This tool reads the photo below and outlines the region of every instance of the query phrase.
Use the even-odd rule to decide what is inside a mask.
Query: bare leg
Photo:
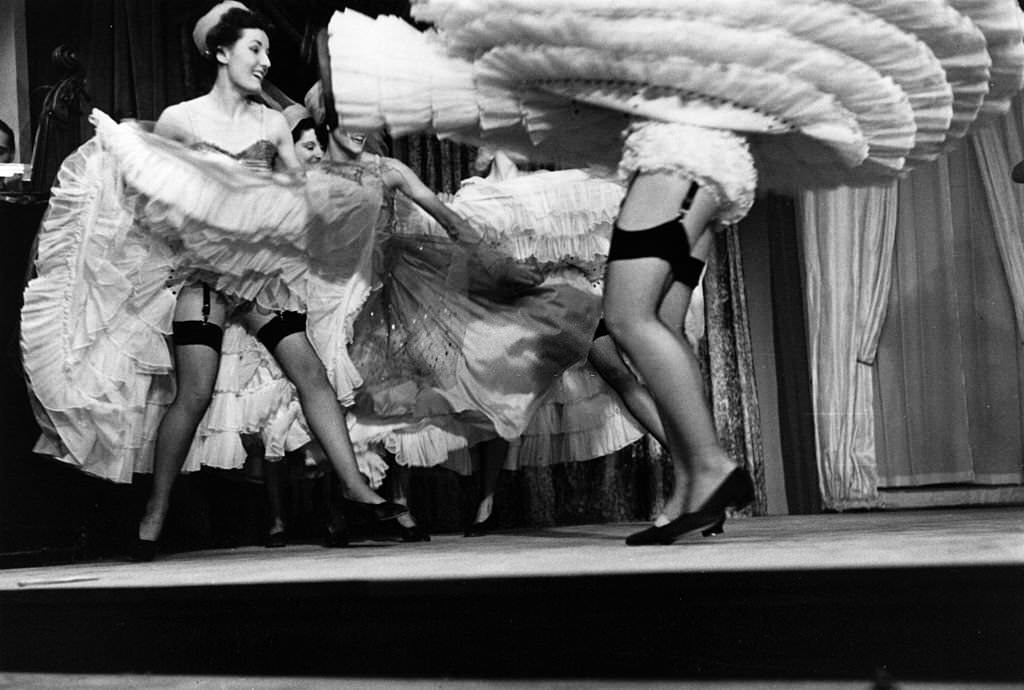
[[[174,347],[177,394],[160,424],[155,445],[153,486],[138,531],[138,539],[150,542],[156,541],[160,536],[168,510],[171,490],[186,458],[196,430],[211,400],[219,364],[220,353],[205,345],[190,344]],[[175,321],[202,320],[202,287],[185,287],[179,294],[174,317]],[[225,306],[215,293],[211,300],[209,322],[223,326]]]
[[[665,295],[670,270],[667,262],[656,258],[639,258],[609,263],[604,301],[606,322],[614,338],[637,368],[657,406],[674,465],[679,464],[677,475],[689,476],[689,493],[684,502],[677,494],[671,497],[671,506],[666,504],[665,517],[672,519],[682,512],[698,509],[734,467],[719,443],[708,403],[704,396],[700,369],[696,358],[682,334],[667,327],[659,317],[659,309]],[[620,214],[619,225],[624,231],[653,227],[675,216],[687,189],[675,177],[665,174],[645,174],[637,177],[630,188]],[[691,246],[696,245],[715,210],[710,194],[700,191],[684,222]]]
[[[410,473],[407,467],[394,463],[390,469],[393,479],[391,486],[391,500],[396,503],[408,508],[409,493],[409,479]],[[410,511],[398,517],[398,521],[402,526],[410,528],[416,527],[417,524]]]
[[[494,439],[480,444],[481,495],[474,523],[484,522],[491,516],[498,478],[507,458],[510,444],[502,439]]]
[[[269,461],[264,457],[263,462],[264,482],[270,515],[270,526],[268,530],[268,536],[283,534],[285,530],[283,502],[283,476],[287,469],[286,461],[282,458],[275,461]]]
[[[629,411],[664,449],[668,450],[668,443],[657,406],[647,387],[640,381],[623,359],[621,353],[610,336],[604,336],[594,341],[589,354],[589,360],[598,372],[618,394]],[[681,282],[673,281],[663,298],[658,309],[658,318],[672,333],[685,334],[685,319],[694,290]],[[654,524],[663,524],[669,520],[669,515],[677,515],[683,511],[689,491],[689,480],[685,462],[673,462],[673,489],[664,507],[663,513],[657,517]],[[705,261],[711,245],[711,233],[703,232],[692,248],[691,256]]]
[[[322,363],[313,349],[305,334],[300,332],[286,336],[277,345],[273,353],[290,381],[296,386],[301,406],[311,430],[340,478],[348,498],[364,503],[381,503],[385,500],[371,489],[359,471],[348,431],[345,412],[338,401],[328,379]],[[246,317],[247,325],[255,331],[272,318],[253,311]]]
[[[623,359],[611,336],[602,336],[593,342],[588,354],[589,361],[602,378],[614,389],[627,409],[645,429],[663,448],[668,449],[666,437],[656,405],[648,390],[635,376]]]

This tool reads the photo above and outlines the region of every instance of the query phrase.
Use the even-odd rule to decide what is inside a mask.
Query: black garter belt
[[[175,347],[187,345],[206,345],[216,352],[220,353],[223,337],[223,330],[220,326],[209,322],[211,307],[211,291],[208,285],[203,284],[202,320],[173,321],[172,326],[172,341]]]
[[[280,313],[258,330],[255,337],[272,353],[283,338],[296,333],[305,332],[306,326],[306,314],[297,312],[285,311]]]

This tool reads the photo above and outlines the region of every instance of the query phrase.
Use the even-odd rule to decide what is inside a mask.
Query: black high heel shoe
[[[695,513],[682,515],[674,520],[662,526],[652,526],[628,536],[626,540],[627,545],[633,546],[648,545],[667,545],[673,543],[677,537],[689,532],[694,532],[700,529],[702,536],[708,537],[723,533],[725,517],[724,513],[717,516],[699,516]],[[686,524],[682,523],[684,516],[693,518],[701,517],[690,521]],[[684,531],[675,532],[680,529]]]
[[[340,510],[332,509],[327,522],[325,532],[324,547],[329,548],[343,548],[349,546],[348,526],[345,516]]]
[[[492,532],[497,527],[497,522],[496,513],[492,510],[491,514],[484,521],[471,523],[466,529],[464,533],[464,537],[474,537],[485,536]]]
[[[342,504],[346,517],[365,522],[393,520],[408,512],[408,507],[397,503],[386,501],[374,504],[347,499],[343,499]]]
[[[330,523],[325,530],[324,548],[344,548],[349,546],[349,542],[347,528],[344,526],[339,527]]]
[[[724,533],[725,510],[730,507],[740,509],[751,503],[754,498],[754,489],[752,480],[746,470],[736,467],[725,479],[697,511],[683,514],[663,526],[653,526],[628,536],[625,543],[630,546],[647,545],[667,545],[684,535],[699,531],[706,537]]]
[[[285,533],[282,529],[281,531],[269,532],[266,536],[264,543],[265,548],[281,548],[287,546],[287,538]]]
[[[150,562],[154,560],[157,554],[159,549],[157,541],[145,540],[137,537],[129,549],[129,560],[133,562]]]
[[[396,522],[395,525],[397,535],[400,541],[408,543],[417,542],[429,542],[431,539],[430,535],[417,524],[410,526],[403,525],[400,523]]]

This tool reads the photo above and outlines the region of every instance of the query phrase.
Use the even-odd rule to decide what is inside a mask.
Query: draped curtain
[[[881,430],[878,459],[880,486],[891,488],[960,483],[988,485],[1021,483],[1024,454],[1024,407],[1021,400],[1024,366],[1020,336],[1020,287],[1021,249],[1020,190],[1009,181],[1009,168],[1022,157],[1019,135],[1013,142],[1002,135],[1021,126],[1018,104],[1014,124],[998,125],[978,132],[969,146],[961,147],[933,165],[917,171],[900,186],[900,231],[897,237],[894,286],[890,297],[890,318],[883,331],[878,360],[878,417]]]
[[[190,37],[191,25],[209,3],[193,0],[171,3],[161,0],[90,0],[82,16],[81,48],[89,91],[95,105],[117,119],[128,118],[155,120],[167,105],[200,95],[196,72],[200,59]]]
[[[890,267],[896,227],[897,193],[895,185],[859,189],[848,188],[804,193],[799,199],[802,228],[809,352],[819,467],[819,484],[825,508],[843,509],[878,505],[872,370],[890,282]]]
[[[1011,183],[1008,171],[1024,157],[1024,117],[1018,98],[1009,117],[978,129],[963,145],[890,187],[806,193],[800,197],[808,316],[808,335],[823,504],[836,509],[885,505],[878,490],[948,484],[1019,484],[1024,478],[1024,352],[1024,243],[1021,232],[1024,187]]]
[[[1013,183],[1009,172],[1016,163],[1024,160],[1024,107],[1020,96],[1013,101],[1009,115],[976,131],[970,138],[972,149],[977,157],[977,167],[983,183],[997,249],[1006,277],[1012,301],[1018,339],[1024,340],[1024,234],[1022,230],[1022,213],[1024,209],[1024,186]]]

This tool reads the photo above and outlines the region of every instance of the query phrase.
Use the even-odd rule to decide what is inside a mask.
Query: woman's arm
[[[383,158],[383,174],[384,182],[390,189],[396,189],[408,197],[436,220],[452,238],[470,242],[479,242],[483,238],[466,220],[443,203],[433,191],[422,182],[409,167],[396,159]]]
[[[268,118],[267,124],[271,137],[271,141],[277,146],[278,162],[279,166],[291,172],[300,172],[302,169],[295,152],[290,130],[284,116],[276,110],[268,109],[264,115]]]

